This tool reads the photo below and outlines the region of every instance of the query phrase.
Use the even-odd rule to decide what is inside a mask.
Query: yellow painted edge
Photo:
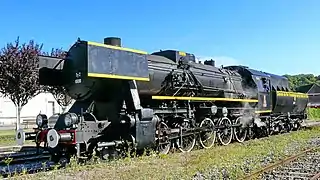
[[[118,79],[134,80],[143,81],[148,81],[151,79],[142,77],[125,76],[118,75],[108,74],[92,73],[88,73],[88,76],[91,77],[107,78]]]
[[[241,99],[225,98],[219,98],[203,97],[184,97],[168,96],[152,96],[152,99],[163,100],[190,100],[207,101],[228,101],[245,102],[258,102],[258,100],[254,99]]]
[[[273,111],[269,110],[262,110],[258,111],[256,111],[254,112],[258,114],[261,113],[271,113]]]
[[[186,56],[186,53],[181,51],[179,51],[179,55],[182,56]]]
[[[285,97],[283,96],[292,97],[297,97],[304,98],[308,98],[308,95],[304,93],[292,92],[280,91],[276,91],[278,97],[279,96]]]
[[[90,45],[104,47],[114,49],[125,51],[126,51],[142,54],[148,54],[147,52],[139,50],[128,48],[121,47],[109,45],[104,44],[95,42],[87,41],[87,44]]]

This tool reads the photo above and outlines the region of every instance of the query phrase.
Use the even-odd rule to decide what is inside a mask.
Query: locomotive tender
[[[212,60],[206,61],[202,64],[196,62],[193,54],[172,50],[159,51],[151,54],[141,51],[121,47],[121,38],[105,38],[104,44],[79,40],[70,48],[65,59],[59,61],[59,65],[43,67],[39,70],[40,85],[47,85],[64,86],[67,90],[69,96],[76,101],[67,112],[58,116],[54,127],[49,127],[47,115],[39,114],[36,120],[38,126],[33,133],[27,133],[22,130],[18,131],[16,136],[18,144],[22,145],[26,139],[34,139],[38,147],[42,142],[52,153],[53,157],[59,158],[73,156],[90,158],[95,151],[100,157],[132,148],[139,150],[147,148],[155,148],[162,153],[168,153],[172,147],[176,147],[183,152],[190,152],[194,147],[197,140],[202,148],[211,148],[217,139],[222,145],[228,145],[233,140],[241,142],[249,138],[264,136],[285,131],[298,130],[306,116],[305,110],[309,97],[305,94],[290,91],[287,78],[255,70],[242,66],[232,66],[221,68],[215,67]],[[41,62],[47,57],[40,57]]]

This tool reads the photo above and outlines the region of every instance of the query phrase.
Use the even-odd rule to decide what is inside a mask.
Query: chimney
[[[109,45],[121,47],[121,38],[115,37],[106,37],[108,38],[104,38],[104,44]]]
[[[206,65],[210,65],[215,67],[215,60],[214,60],[210,59],[212,60],[207,60],[203,63]]]

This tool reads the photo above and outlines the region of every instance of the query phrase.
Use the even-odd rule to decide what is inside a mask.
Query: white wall
[[[61,113],[62,109],[54,98],[51,93],[41,93],[35,97],[30,100],[29,101],[22,109],[21,114],[21,123],[25,120],[35,119],[36,117],[40,112],[47,115],[48,119],[52,114],[57,113]],[[10,99],[2,97],[0,97],[0,125],[10,125],[15,124],[16,120],[16,108],[14,104]]]

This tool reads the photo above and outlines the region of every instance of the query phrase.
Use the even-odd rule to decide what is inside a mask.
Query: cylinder
[[[72,139],[72,137],[70,133],[60,133],[60,141],[64,142],[67,141],[71,141]]]
[[[104,38],[104,44],[109,45],[121,47],[121,38],[115,37],[106,37],[108,38]]]

